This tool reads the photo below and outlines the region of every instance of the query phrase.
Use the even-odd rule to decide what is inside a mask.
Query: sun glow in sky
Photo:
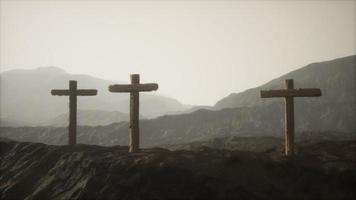
[[[345,56],[356,54],[356,5],[355,1],[185,1],[12,1],[1,1],[0,16],[0,71],[22,68],[31,69],[43,66],[57,66],[71,73],[89,74],[96,77],[124,82],[129,80],[129,74],[140,73],[142,82],[157,82],[160,86],[158,93],[175,98],[185,104],[202,104],[213,105],[221,98],[235,92],[239,92],[252,87],[256,87],[272,79],[313,62],[323,61]]]

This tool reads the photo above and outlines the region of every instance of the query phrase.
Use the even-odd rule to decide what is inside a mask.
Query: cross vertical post
[[[285,126],[285,155],[289,156],[294,154],[294,98],[292,97],[285,97],[285,121],[286,119]],[[292,79],[287,79],[288,80],[285,80],[287,90],[288,89],[294,89],[294,84]]]
[[[130,93],[130,142],[129,146],[130,146],[129,152],[137,152],[139,149],[139,92],[137,91],[133,91],[131,92]],[[131,84],[134,85],[139,85],[140,83],[140,78],[139,74],[132,74],[131,77]]]
[[[77,118],[77,96],[76,92],[77,88],[77,81],[71,80],[69,82],[69,89],[70,93],[69,98],[69,111],[70,109],[69,118],[69,130],[68,134],[69,140],[69,145],[75,145],[76,143],[76,136]]]

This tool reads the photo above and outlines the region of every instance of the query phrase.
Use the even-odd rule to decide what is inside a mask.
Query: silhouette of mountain
[[[57,67],[41,67],[33,70],[13,70],[4,72],[0,74],[1,83],[0,88],[1,93],[0,100],[0,114],[3,119],[9,119],[6,121],[2,121],[1,124],[18,124],[13,122],[19,121],[25,123],[22,125],[30,125],[34,126],[39,125],[59,115],[68,111],[68,99],[64,97],[51,96],[50,89],[67,89],[69,80],[73,79],[78,81],[78,87],[83,89],[92,88],[98,89],[98,95],[94,97],[78,97],[78,109],[85,110],[118,111],[124,113],[129,113],[129,94],[117,94],[109,93],[108,86],[114,82],[101,79],[86,75],[78,74],[69,74]],[[174,99],[157,95],[147,94],[141,94],[141,114],[149,118],[157,117],[166,113],[184,110],[186,107]]]
[[[340,105],[344,104],[348,106],[351,104],[351,108],[355,108],[356,80],[356,55],[328,61],[310,64],[304,67],[291,72],[270,81],[262,86],[250,89],[240,93],[234,93],[222,99],[215,104],[215,109],[233,108],[242,107],[251,107],[261,105],[271,104],[274,102],[282,102],[277,99],[260,99],[260,90],[279,89],[285,89],[284,79],[294,79],[294,88],[306,88],[310,87],[315,88],[321,88],[322,92],[322,97],[314,99],[312,98],[297,98],[297,102],[308,102],[312,103],[314,101],[318,104]]]
[[[236,95],[231,95],[231,99],[236,97],[239,104],[244,106],[219,110],[209,110],[201,109],[187,114],[162,116],[154,119],[141,120],[141,145],[146,146],[153,146],[171,144],[182,144],[224,137],[237,136],[269,136],[282,137],[284,126],[284,103],[282,99],[261,99],[258,95],[259,87]],[[323,96],[316,98],[295,98],[296,139],[309,135],[322,138],[331,135],[335,138],[355,139],[356,134],[355,89],[355,56],[351,56],[321,63],[309,65],[271,82],[261,87],[261,89],[278,88],[284,88],[284,78],[295,78],[295,88],[304,87],[321,87]],[[106,126],[92,127],[78,127],[78,143],[109,145],[126,145],[128,141],[128,123],[119,123]],[[1,136],[22,141],[42,142],[50,144],[67,144],[67,128],[51,128],[47,127],[39,128],[23,127],[25,128],[1,128]],[[226,99],[217,104],[221,105],[223,101],[228,102]]]

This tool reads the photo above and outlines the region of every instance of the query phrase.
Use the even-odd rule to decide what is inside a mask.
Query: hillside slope
[[[84,145],[68,146],[51,146],[33,143],[21,143],[1,140],[0,145],[0,182],[0,199],[7,199],[151,199],[274,199],[356,199],[356,194],[354,188],[356,184],[356,142],[329,142],[305,147],[295,158],[287,160],[280,156],[280,152],[268,153],[256,153],[216,150],[205,148],[195,151],[170,151],[163,149],[146,149],[139,153],[129,154],[127,147],[105,147]]]
[[[118,111],[111,111],[89,110],[78,110],[77,113],[77,124],[80,126],[102,126],[125,121],[129,121],[129,114],[120,112]],[[52,119],[48,120],[45,122],[41,124],[41,126],[45,126],[64,127],[68,126],[69,120],[69,113],[63,113]],[[139,118],[144,119],[143,115]]]
[[[355,105],[356,100],[356,55],[340,58],[329,61],[320,62],[311,64],[286,74],[278,78],[274,79],[263,85],[255,88],[249,89],[243,92],[230,94],[229,96],[222,99],[215,104],[215,109],[233,108],[240,107],[249,107],[279,101],[276,99],[260,99],[260,90],[279,89],[285,89],[284,79],[294,79],[294,88],[321,88],[322,92],[322,97],[315,99],[320,104],[345,104],[349,105],[351,104]],[[313,101],[313,99],[307,98],[297,98],[298,102],[307,101]]]

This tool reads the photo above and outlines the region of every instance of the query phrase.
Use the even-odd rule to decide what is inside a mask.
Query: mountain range
[[[93,76],[77,74],[70,74],[57,67],[41,67],[33,70],[13,70],[4,72],[0,74],[0,106],[1,126],[39,126],[44,124],[53,125],[48,123],[49,121],[60,118],[60,115],[68,112],[68,98],[53,96],[50,93],[51,89],[67,89],[69,80],[78,80],[78,88],[85,89],[98,89],[98,95],[94,97],[78,97],[78,109],[83,110],[90,110],[85,112],[90,114],[85,120],[87,124],[100,125],[106,125],[108,121],[114,122],[123,117],[119,117],[110,112],[115,111],[122,113],[129,113],[129,95],[120,93],[114,95],[108,91],[108,86],[114,82],[93,77]],[[170,112],[176,112],[184,110],[191,107],[182,104],[175,99],[153,94],[140,94],[141,114],[148,118],[152,118],[163,115]],[[100,119],[106,113],[106,118],[111,116],[117,117],[106,121],[105,123],[99,124]],[[119,81],[114,83],[123,83]],[[97,112],[94,116],[93,112]],[[57,125],[58,123],[52,124]]]
[[[82,126],[103,126],[108,125],[113,123],[124,122],[124,121],[128,122],[129,120],[129,114],[120,112],[118,111],[111,111],[89,110],[78,110],[77,115],[77,125]],[[68,115],[69,117],[69,113],[64,113],[60,115],[43,123],[41,126],[45,126],[64,127],[68,126],[69,122]],[[139,119],[145,119],[145,117],[141,115]]]
[[[217,109],[243,107],[253,107],[253,106],[270,104],[274,102],[280,102],[280,99],[260,99],[260,90],[279,89],[285,89],[284,80],[287,79],[294,79],[294,88],[320,88],[322,91],[322,96],[319,98],[297,98],[296,102],[307,102],[313,104],[325,104],[334,105],[351,104],[354,109],[355,105],[356,73],[355,55],[341,58],[323,62],[313,63],[272,80],[261,86],[254,88],[252,88],[240,93],[233,93],[217,102],[213,108]]]
[[[356,55],[333,60],[310,64],[273,80],[261,86],[236,94],[232,94],[218,102],[213,108],[196,110],[191,113],[161,116],[154,119],[141,120],[141,145],[146,146],[153,146],[171,144],[179,144],[207,140],[213,138],[237,136],[269,136],[282,137],[284,126],[284,102],[282,98],[268,99],[261,99],[258,92],[263,89],[269,89],[284,88],[284,79],[294,79],[296,88],[306,87],[321,88],[323,96],[312,98],[295,98],[295,118],[297,139],[306,135],[322,136],[324,134],[330,134],[351,139],[356,137],[356,105],[355,100],[356,82]],[[78,143],[109,145],[127,145],[129,124],[124,122],[95,127],[83,126],[78,127]],[[1,128],[1,136],[23,141],[42,142],[50,144],[67,144],[67,128],[39,127],[24,127],[22,128]]]

